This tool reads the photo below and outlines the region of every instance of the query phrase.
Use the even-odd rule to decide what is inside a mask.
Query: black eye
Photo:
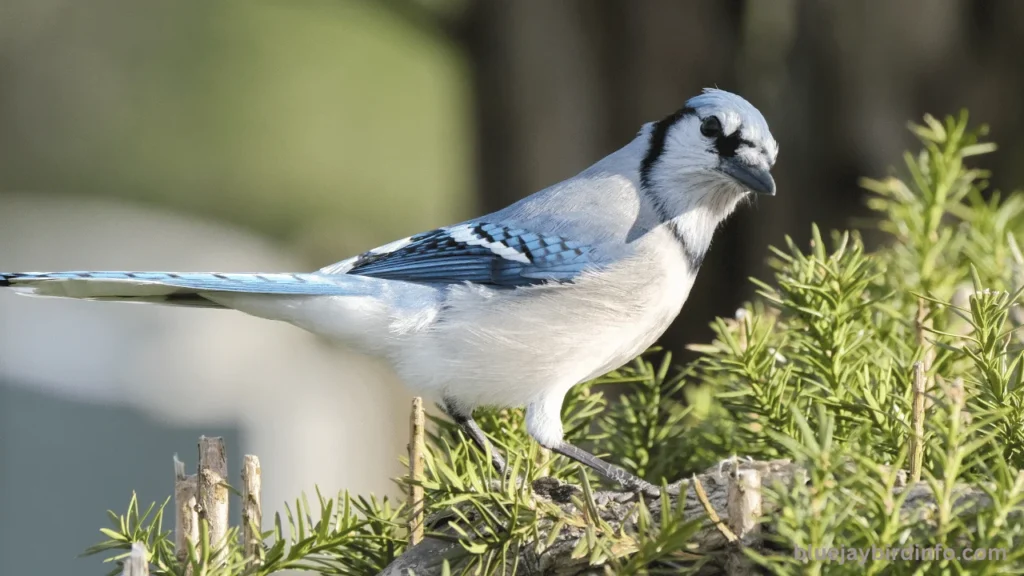
[[[709,116],[702,121],[700,129],[702,135],[706,137],[713,138],[718,137],[722,132],[722,127],[720,122],[716,116]]]

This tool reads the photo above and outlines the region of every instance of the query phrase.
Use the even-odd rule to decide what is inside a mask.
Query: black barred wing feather
[[[559,236],[538,234],[524,229],[480,222],[474,222],[436,230],[398,241],[321,270],[326,273],[343,273],[422,283],[459,283],[464,282],[507,287],[525,286],[550,281],[569,282],[586,268],[593,265],[589,248],[579,243]]]

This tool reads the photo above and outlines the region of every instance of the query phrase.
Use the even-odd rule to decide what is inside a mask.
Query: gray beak
[[[723,158],[719,164],[718,170],[730,177],[745,188],[757,194],[774,196],[776,192],[776,185],[769,171],[763,168],[747,164],[734,158]]]

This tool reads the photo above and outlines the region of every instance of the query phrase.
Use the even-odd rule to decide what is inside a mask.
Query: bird
[[[745,200],[777,193],[771,172],[779,150],[762,113],[745,99],[728,91],[708,88],[688,99],[683,107],[659,121],[644,123],[632,141],[576,175],[492,213],[401,239],[308,273],[223,273],[87,271],[0,273],[0,287],[39,296],[231,309],[262,318],[286,322],[384,360],[414,392],[433,398],[474,444],[491,456],[491,464],[503,473],[507,465],[474,419],[474,411],[481,407],[524,408],[526,430],[541,446],[584,465],[627,490],[657,494],[657,486],[564,440],[560,411],[569,389],[620,367],[651,347],[680,313],[719,225]]]

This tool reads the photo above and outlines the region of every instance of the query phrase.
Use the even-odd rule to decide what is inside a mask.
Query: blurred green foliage
[[[9,98],[0,112],[6,126],[0,138],[0,190],[113,197],[153,204],[202,218],[214,218],[261,232],[289,245],[313,263],[325,265],[344,255],[469,215],[472,211],[470,98],[462,54],[443,40],[391,14],[387,7],[373,1],[237,2],[105,3],[93,5],[42,0],[10,6],[10,19],[0,26],[9,44],[22,50],[6,70]]]

